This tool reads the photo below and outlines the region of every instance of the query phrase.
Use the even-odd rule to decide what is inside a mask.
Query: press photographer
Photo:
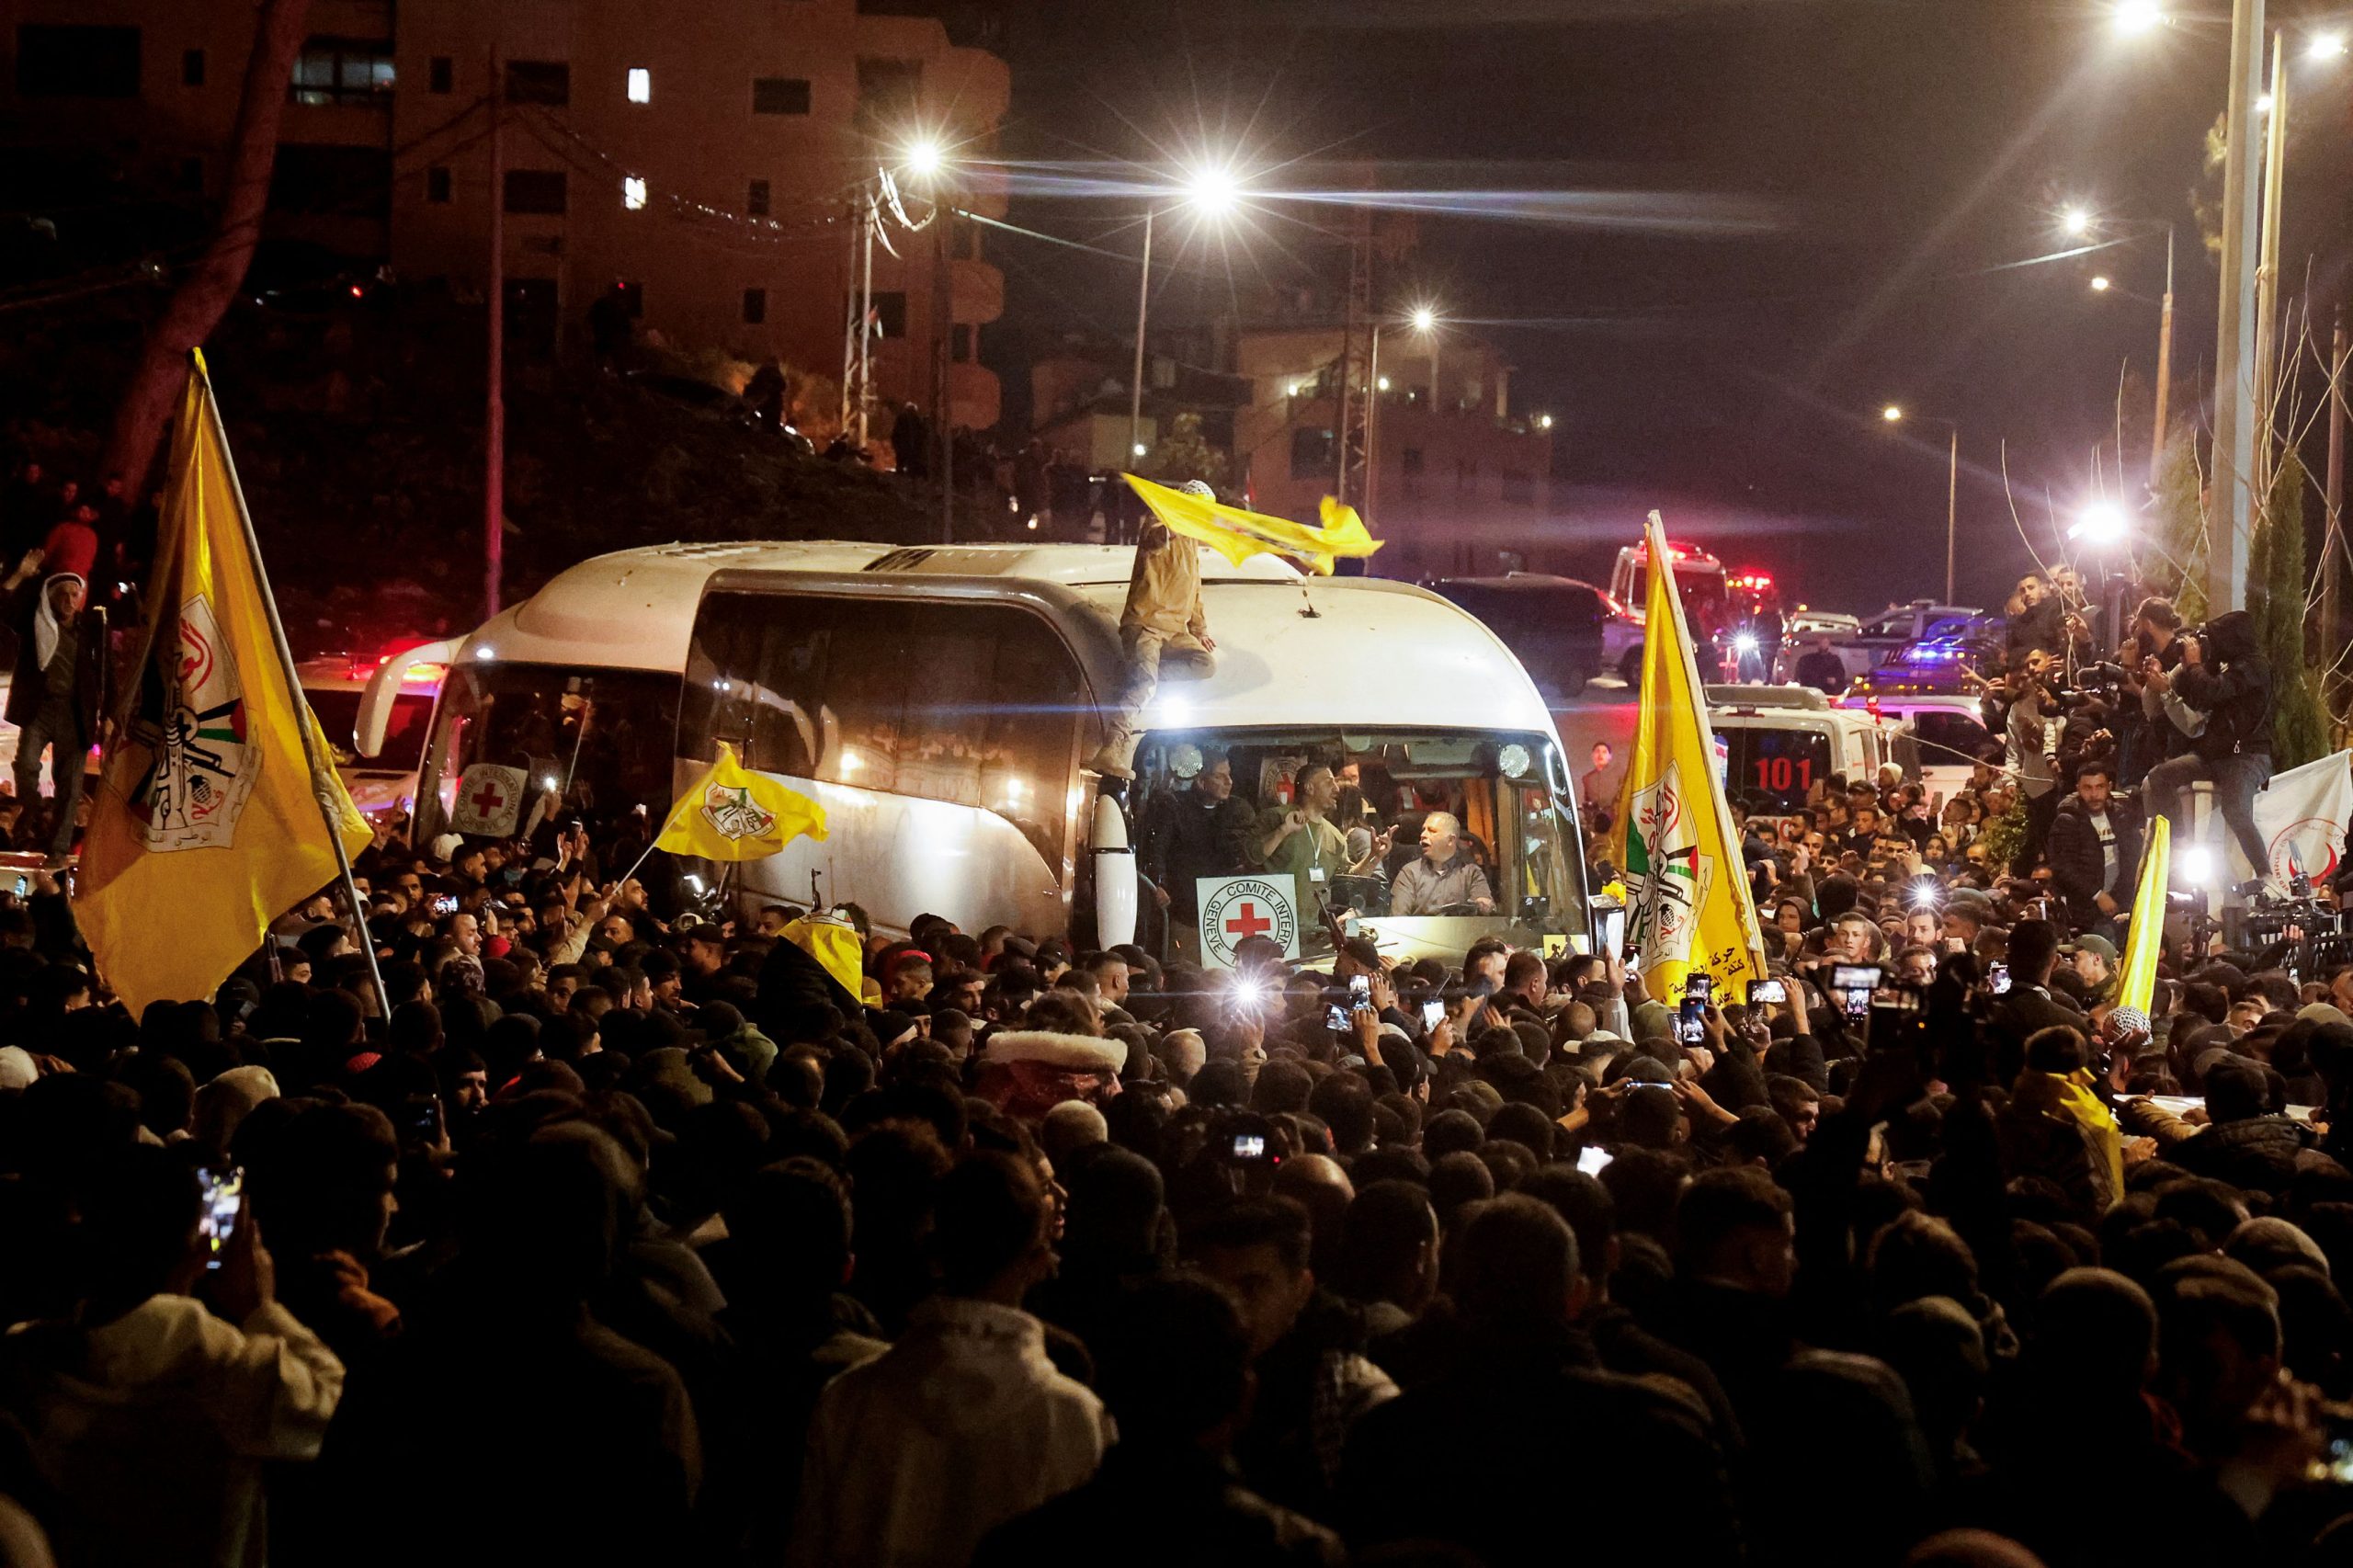
[[[2177,836],[2187,830],[2182,812],[2189,786],[2202,779],[2214,783],[2218,806],[2258,879],[2268,871],[2268,856],[2253,817],[2254,799],[2270,779],[2274,700],[2272,670],[2259,649],[2251,616],[2234,610],[2213,619],[2198,635],[2180,637],[2181,664],[2168,676],[2154,658],[2143,660],[2143,681],[2161,694],[2172,689],[2189,708],[2204,714],[2206,722],[2187,754],[2153,767],[2143,784],[2147,811],[2166,817]]]

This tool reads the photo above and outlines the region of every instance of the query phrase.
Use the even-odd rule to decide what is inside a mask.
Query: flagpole
[[[288,691],[313,786],[312,791],[335,858],[343,889],[352,912],[358,943],[366,957],[380,1012],[389,1017],[389,998],[381,978],[372,936],[369,931],[351,862],[342,841],[339,824],[316,787],[323,770],[308,710],[291,653],[269,582],[218,404],[200,351],[191,350],[191,362],[203,388],[205,408],[221,451],[240,528]]]

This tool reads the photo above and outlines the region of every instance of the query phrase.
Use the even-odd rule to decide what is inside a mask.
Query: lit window
[[[630,102],[641,104],[651,103],[650,69],[633,66],[627,71],[627,97]]]
[[[625,176],[623,185],[624,210],[643,210],[647,205],[647,187],[645,179],[641,176]]]

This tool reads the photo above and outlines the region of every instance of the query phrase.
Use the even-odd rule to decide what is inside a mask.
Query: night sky
[[[2214,351],[2215,270],[2200,240],[2190,194],[2204,179],[2202,138],[2226,90],[2226,21],[2185,21],[2139,40],[2113,36],[2102,6],[1957,0],[1030,0],[1010,8],[1014,104],[1001,143],[1009,161],[1124,161],[1132,178],[1209,148],[1235,148],[1261,189],[1381,188],[1456,192],[1467,214],[1423,217],[1419,262],[1384,291],[1393,305],[1424,295],[1501,341],[1519,369],[1515,403],[1554,413],[1561,442],[1552,528],[1591,541],[1595,573],[1656,505],[1673,532],[1780,574],[1793,599],[1859,610],[1941,590],[1946,437],[1924,424],[1905,441],[1877,417],[1886,401],[1961,423],[1961,597],[1992,604],[2028,559],[2003,489],[2004,442],[2018,513],[2047,555],[2053,528],[2092,493],[2097,442],[2115,494],[2116,389],[2126,362],[2152,379],[2165,244],[2158,232],[2086,257],[1993,270],[2065,248],[2053,215],[2075,199],[2116,217],[2180,224],[2175,410],[2196,405]],[[1070,326],[1123,338],[1132,323],[1134,267],[1009,235],[990,242],[1011,290],[1002,352],[1024,361]],[[2284,273],[2337,278],[2347,187],[2346,66],[2298,71]],[[1173,321],[1232,296],[1227,278],[1281,277],[1314,254],[1302,225],[1345,218],[1265,198],[1229,243],[1195,233],[1156,294],[1156,319]],[[1132,254],[1135,203],[1019,193],[1013,221]],[[1502,203],[1474,193],[1533,188],[1582,194],[1616,222],[1481,216]],[[2147,442],[2145,412],[2124,433],[2135,505]]]

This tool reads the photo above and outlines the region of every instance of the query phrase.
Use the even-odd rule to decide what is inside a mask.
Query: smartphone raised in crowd
[[[1684,995],[1679,1005],[1677,1028],[1677,1040],[1686,1045],[1700,1043],[1706,1037],[1705,1015],[1711,997],[1712,977],[1703,972],[1694,971],[1687,976]]]
[[[1834,998],[1846,1018],[1859,1023],[1868,1019],[1873,993],[1880,985],[1883,967],[1877,965],[1834,964],[1831,974],[1831,989]]]
[[[1445,1017],[1445,1004],[1440,1000],[1432,999],[1422,1003],[1422,1016],[1426,1030],[1434,1030]]]
[[[1751,983],[1746,993],[1747,1001],[1752,1006],[1761,1003],[1785,1004],[1787,1000],[1787,990],[1783,981],[1768,979]]]
[[[222,1265],[223,1253],[238,1221],[242,1210],[244,1174],[241,1167],[230,1167],[222,1171],[199,1168],[200,1204],[197,1233],[206,1241],[207,1269],[218,1269]]]

